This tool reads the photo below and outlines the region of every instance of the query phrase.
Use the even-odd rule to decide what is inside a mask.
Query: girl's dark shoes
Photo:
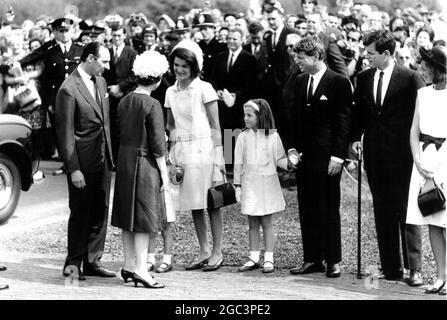
[[[134,273],[133,276],[133,281],[136,288],[138,285],[138,283],[140,283],[146,288],[155,288],[153,289],[163,288],[165,287],[164,284],[158,283],[159,282],[150,283],[138,275],[139,274]]]
[[[1,284],[0,282],[0,290],[8,289],[9,287],[9,285],[5,284]]]
[[[249,259],[249,261],[242,266],[238,268],[239,273],[240,272],[244,272],[254,270],[260,268],[260,266],[259,262],[256,262],[251,259]],[[252,262],[250,265],[249,262]]]
[[[221,266],[223,262],[223,257],[221,257],[217,262],[216,264],[212,265],[207,264],[206,266],[202,268],[202,271],[206,271],[205,272],[218,270]]]
[[[134,276],[134,273],[123,269],[121,269],[121,276],[125,283],[127,283],[129,279],[133,280]]]
[[[189,271],[192,270],[200,269],[207,265],[209,258],[207,258],[203,260],[192,264],[191,265],[185,266],[185,270]]]
[[[425,291],[425,294],[436,294],[440,293],[443,289],[446,283],[446,281],[436,281],[435,284]]]

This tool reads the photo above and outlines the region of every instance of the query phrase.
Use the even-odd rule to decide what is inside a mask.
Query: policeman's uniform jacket
[[[198,43],[203,52],[203,58],[202,80],[210,82],[212,74],[214,68],[214,64],[217,56],[222,52],[227,51],[227,45],[223,43],[219,43],[215,36],[213,39],[208,42],[202,40]]]
[[[44,67],[41,84],[42,85],[41,94],[42,102],[44,106],[55,106],[55,101],[57,92],[63,82],[76,68],[80,63],[83,50],[83,46],[74,42],[73,41],[67,54],[64,54],[60,46],[56,41],[52,40],[44,44],[41,50],[37,50],[24,58],[20,61],[22,68],[40,61],[44,60]]]

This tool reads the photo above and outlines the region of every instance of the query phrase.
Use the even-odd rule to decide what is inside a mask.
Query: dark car
[[[33,183],[33,175],[37,172],[39,164],[39,155],[34,151],[31,139],[32,128],[28,122],[22,118],[14,115],[0,114],[0,224],[5,223],[12,215],[17,206],[19,199],[21,190],[28,191]]]

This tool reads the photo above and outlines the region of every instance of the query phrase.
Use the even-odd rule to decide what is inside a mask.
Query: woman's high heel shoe
[[[440,286],[436,286],[436,282],[441,282],[441,281],[436,281],[434,285],[425,291],[426,294],[435,294],[440,293],[443,289],[446,283],[446,281],[443,281],[442,282]]]
[[[129,279],[133,280],[134,278],[134,273],[123,269],[121,269],[121,276],[125,283],[127,283]]]
[[[133,281],[136,288],[138,285],[138,283],[140,283],[146,288],[153,288],[157,289],[166,287],[162,284],[157,282],[151,284],[140,276],[138,274],[134,273],[133,276]]]

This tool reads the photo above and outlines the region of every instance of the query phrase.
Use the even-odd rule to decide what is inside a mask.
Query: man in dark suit
[[[67,175],[69,195],[70,218],[68,224],[68,252],[63,271],[64,276],[69,276],[71,271],[79,272],[79,280],[85,280],[85,275],[89,276],[114,277],[114,273],[103,268],[100,261],[104,248],[108,214],[111,174],[113,166],[109,124],[109,106],[106,81],[99,75],[109,66],[110,56],[108,49],[97,42],[86,45],[81,57],[81,64],[64,82],[58,92],[56,100],[56,130],[58,145]],[[83,272],[80,270],[83,263]]]
[[[204,58],[201,78],[205,81],[210,81],[214,66],[216,58],[219,54],[227,49],[226,44],[218,41],[215,35],[216,29],[216,25],[214,19],[211,14],[205,13],[201,13],[195,17],[193,23],[193,27],[198,27],[204,38],[199,43],[200,48],[202,49]]]
[[[257,66],[257,79],[255,89],[255,97],[262,97],[262,91],[261,86],[265,73],[266,68],[268,64],[267,50],[264,40],[263,42],[264,30],[262,25],[259,21],[255,21],[250,23],[248,27],[249,37],[249,42],[241,47],[246,51],[251,54],[256,58]]]
[[[304,266],[291,269],[290,274],[305,274],[315,272],[324,272],[325,268],[321,261],[326,260],[326,277],[340,277],[341,245],[340,214],[340,182],[343,163],[348,151],[352,97],[351,85],[348,78],[342,76],[327,68],[323,61],[324,55],[324,45],[317,36],[311,36],[303,39],[295,46],[297,62],[304,73],[296,78],[295,87],[295,106],[292,119],[294,125],[293,144],[294,149],[289,149],[289,159],[293,155],[301,160],[297,167],[296,176],[299,210],[304,254]]]
[[[267,18],[271,31],[267,32],[264,38],[267,51],[268,60],[262,87],[263,96],[270,104],[277,128],[280,134],[286,130],[286,120],[284,110],[282,95],[282,89],[284,85],[291,68],[292,63],[292,59],[287,51],[285,43],[287,35],[297,31],[284,24],[284,17],[278,8],[274,7],[266,11]]]
[[[322,22],[321,15],[317,13],[312,13],[307,16],[307,20],[308,32],[309,35],[318,35],[324,46],[325,50],[325,56],[324,61],[328,66],[332,70],[344,76],[348,77],[348,73],[346,65],[342,55],[339,48],[336,43],[334,39],[324,32]]]
[[[219,117],[223,138],[225,158],[228,165],[226,169],[231,169],[233,164],[228,162],[232,158],[233,150],[232,138],[234,129],[241,129],[244,127],[243,116],[243,104],[251,98],[254,98],[255,87],[256,83],[256,60],[254,56],[242,49],[243,39],[243,31],[237,28],[229,29],[227,41],[228,50],[219,54],[216,59],[211,78],[211,82],[219,97]],[[223,90],[235,95],[234,105],[226,105]]]
[[[37,50],[24,58],[20,62],[22,68],[40,61],[44,61],[44,67],[41,78],[41,94],[42,104],[49,117],[53,133],[53,140],[55,136],[55,123],[54,116],[56,95],[62,83],[76,68],[79,64],[81,55],[83,50],[82,46],[72,41],[73,27],[73,20],[64,18],[60,18],[53,21],[51,25],[54,31],[55,41],[50,41],[42,46],[42,49]],[[50,156],[54,153],[56,144],[55,141],[51,141],[48,150]],[[63,170],[58,170],[53,173],[58,174],[63,173]]]
[[[116,125],[117,107],[122,97],[135,89],[136,85],[135,81],[131,78],[132,74],[133,63],[137,54],[134,48],[125,44],[124,42],[126,35],[125,28],[121,25],[112,29],[112,48],[108,49],[111,57],[110,69],[106,70],[103,75],[107,82],[109,88],[110,120],[111,139],[114,160],[116,161],[118,148],[116,136]]]
[[[355,92],[355,108],[353,122],[353,142],[352,149],[356,152],[362,148],[361,138],[364,133],[363,142],[365,165],[369,184],[373,198],[375,221],[383,276],[387,279],[394,280],[402,278],[403,273],[400,246],[400,236],[403,251],[404,267],[410,269],[409,285],[422,285],[421,272],[421,240],[420,227],[406,224],[407,201],[413,160],[410,148],[409,138],[416,98],[418,89],[425,85],[422,78],[416,73],[395,63],[394,56],[396,44],[392,33],[386,30],[373,32],[367,35],[364,42],[367,52],[367,58],[372,68],[359,74],[357,78],[357,86]]]

